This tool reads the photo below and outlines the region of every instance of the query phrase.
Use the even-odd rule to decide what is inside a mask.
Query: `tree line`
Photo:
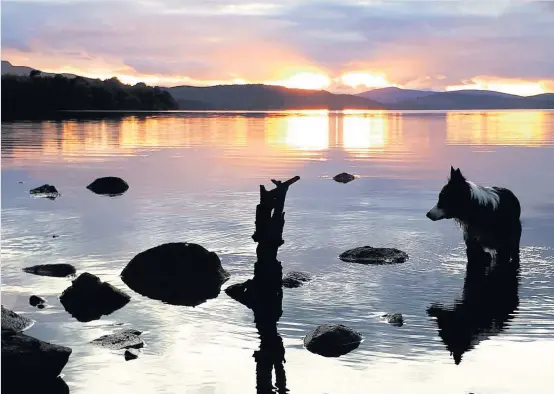
[[[1,88],[2,98],[2,119],[21,119],[47,117],[64,110],[169,110],[178,108],[177,102],[173,98],[170,93],[158,87],[151,87],[141,83],[130,85],[123,84],[115,77],[106,80],[92,79],[80,77],[68,77],[58,74],[51,76],[43,76],[38,70],[32,70],[28,76],[3,75]]]

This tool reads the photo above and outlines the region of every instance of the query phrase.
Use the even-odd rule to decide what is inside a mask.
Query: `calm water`
[[[285,347],[287,386],[291,393],[483,393],[551,393],[554,382],[554,176],[554,112],[476,112],[335,113],[313,112],[260,114],[162,114],[106,120],[2,124],[2,303],[37,321],[28,333],[44,340],[70,346],[74,351],[63,373],[72,393],[254,393],[256,375],[253,354],[260,344],[251,311],[224,294],[195,308],[166,305],[131,292],[118,276],[133,255],[155,245],[172,241],[191,241],[217,252],[232,276],[224,287],[252,277],[256,246],[251,239],[259,184],[270,185],[270,178],[285,180],[298,174],[302,180],[290,188],[286,203],[285,244],[279,253],[285,270],[302,270],[316,275],[314,281],[302,288],[284,290],[283,315],[278,325]],[[451,305],[462,296],[465,272],[465,253],[460,232],[451,221],[432,222],[425,218],[453,164],[474,182],[507,186],[519,196],[523,209],[522,264],[518,307],[502,331],[492,330],[472,337],[475,348],[465,353],[460,365],[456,365],[437,332],[437,321],[427,316],[426,309],[435,301]],[[130,293],[133,299],[126,307],[95,322],[81,324],[66,313],[57,299],[71,279],[40,277],[21,272],[23,266],[67,261]],[[309,330],[321,323],[343,323],[363,333],[365,340],[356,351],[337,359],[326,359],[306,351],[301,340]],[[145,331],[146,348],[138,360],[125,362],[122,354],[92,347],[86,342],[116,330],[114,322]],[[344,264],[336,257],[346,249],[363,245],[398,247],[409,253],[408,263],[396,266],[365,266]],[[93,194],[84,187],[98,176],[117,175],[127,180],[131,189],[122,197],[104,198]],[[55,201],[30,198],[28,190],[44,183],[54,184],[63,195]],[[403,312],[406,322],[402,328],[389,326],[378,317],[385,312]],[[330,177],[345,170],[361,177],[348,185],[335,183]],[[41,311],[27,305],[30,294],[45,296],[50,306]]]

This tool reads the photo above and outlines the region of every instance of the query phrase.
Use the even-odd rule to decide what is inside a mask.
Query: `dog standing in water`
[[[522,229],[520,219],[521,209],[519,201],[515,195],[508,189],[499,187],[487,187],[479,186],[467,180],[462,174],[459,168],[455,170],[452,166],[450,176],[447,184],[441,190],[437,204],[425,216],[434,221],[445,219],[453,219],[462,227],[468,254],[473,253],[484,253],[484,249],[495,250],[499,261],[506,259],[519,261],[519,247]]]

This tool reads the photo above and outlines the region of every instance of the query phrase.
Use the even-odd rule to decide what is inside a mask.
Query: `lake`
[[[165,304],[136,294],[118,276],[134,254],[172,240],[195,242],[217,253],[231,276],[222,288],[252,278],[256,244],[251,239],[260,184],[272,187],[270,179],[302,178],[287,192],[284,243],[279,252],[284,271],[301,270],[315,277],[303,287],[284,290],[283,313],[277,328],[284,341],[286,384],[291,393],[476,393],[551,393],[554,382],[554,120],[553,111],[439,112],[294,111],[269,113],[156,113],[57,121],[2,123],[2,221],[2,304],[37,321],[27,334],[74,349],[62,376],[73,393],[256,393],[256,366],[253,354],[260,345],[251,310],[222,293],[195,308]],[[457,366],[426,309],[434,303],[453,305],[462,298],[466,268],[465,248],[460,231],[452,221],[431,222],[425,216],[448,177],[451,165],[459,167],[472,182],[510,187],[521,201],[523,229],[519,288],[508,291],[519,300],[503,319],[471,329],[462,340],[469,344]],[[74,264],[79,272],[90,272],[133,296],[129,305],[90,324],[78,322],[65,311],[57,297],[71,284],[71,278],[42,277],[21,272],[24,266],[61,262]],[[303,348],[303,335],[322,323],[342,323],[364,334],[359,348],[340,358],[323,358]],[[122,354],[94,347],[87,342],[118,330],[120,324],[143,331],[147,346],[137,360],[126,362]],[[371,266],[344,263],[337,258],[344,250],[365,245],[402,248],[410,258],[401,265]],[[110,198],[96,195],[84,188],[97,177],[110,175],[122,177],[131,187],[123,196]],[[29,190],[46,182],[55,185],[62,195],[55,201],[30,197]],[[404,314],[405,326],[395,328],[380,317],[390,311]],[[48,307],[39,311],[28,304],[31,293],[47,298]],[[347,185],[334,182],[331,177],[344,171],[360,177]]]

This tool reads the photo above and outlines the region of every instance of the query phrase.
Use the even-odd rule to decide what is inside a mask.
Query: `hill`
[[[2,60],[1,63],[1,75],[29,76],[31,71],[36,70],[32,68],[25,66],[13,66],[10,62]],[[59,74],[67,78],[74,78],[77,76],[73,74],[63,73]],[[43,76],[53,77],[57,74],[51,73],[41,72],[42,77]]]
[[[277,110],[300,109],[328,109],[332,110],[351,109],[384,109],[384,105],[373,100],[346,94],[333,94],[327,91],[317,90],[291,89],[279,86],[256,84],[249,84],[245,85],[220,85],[208,87],[179,86],[166,89],[179,104],[180,109],[244,110]]]
[[[2,76],[1,92],[2,98],[2,120],[11,119],[25,119],[50,117],[59,111],[72,110],[162,110],[177,109],[177,104],[169,93],[157,87],[149,87],[142,83],[133,86],[122,84],[116,77],[104,81],[81,78],[82,77],[69,78],[59,75],[52,77],[45,77],[40,74],[35,76],[19,76],[8,74]]]
[[[386,87],[384,88],[379,88],[367,91],[357,94],[357,96],[377,101],[384,104],[393,104],[397,103],[401,101],[417,99],[423,97],[434,94],[436,92],[430,91],[403,89],[395,87]]]
[[[549,109],[554,108],[554,100],[524,97],[512,95],[499,94],[490,94],[490,92],[483,94],[470,93],[459,91],[453,92],[442,92],[418,98],[414,100],[407,100],[401,101],[389,106],[391,109],[404,110],[483,110],[506,109]]]

